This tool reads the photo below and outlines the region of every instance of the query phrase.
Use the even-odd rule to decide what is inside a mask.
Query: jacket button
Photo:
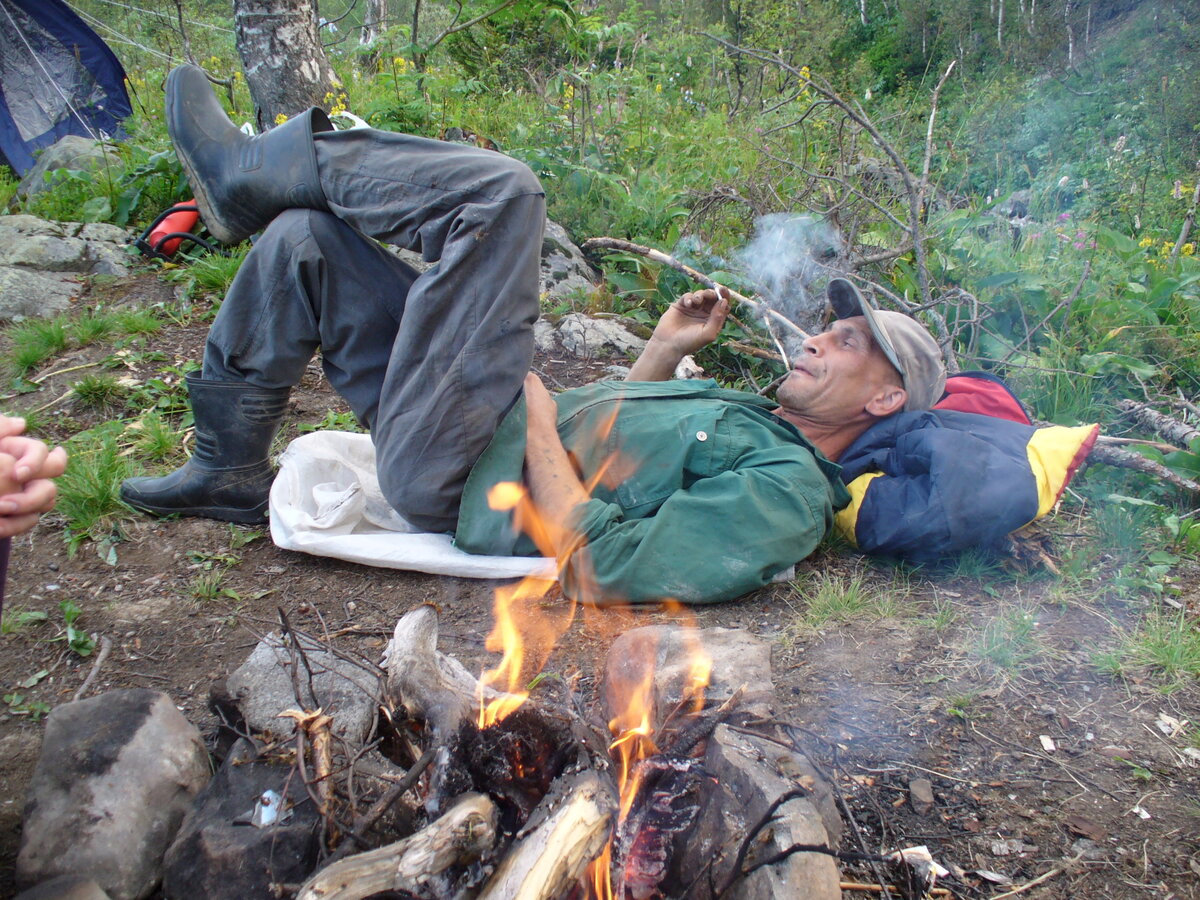
[[[696,439],[702,442],[707,440],[708,436],[705,431],[701,430],[696,433]]]

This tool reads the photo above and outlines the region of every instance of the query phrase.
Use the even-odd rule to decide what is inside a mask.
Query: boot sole
[[[215,212],[207,194],[186,150],[175,140],[172,133],[172,142],[188,181],[194,193],[201,217],[211,234],[224,244],[235,245],[247,239],[251,233],[232,230]],[[179,80],[183,77],[180,68],[170,72],[167,79],[165,109],[169,133],[175,132],[174,123],[179,90]]]
[[[241,524],[267,524],[266,506],[247,509],[213,506],[161,507],[145,502],[133,500],[122,496],[122,501],[133,509],[159,517],[183,516],[207,518]]]

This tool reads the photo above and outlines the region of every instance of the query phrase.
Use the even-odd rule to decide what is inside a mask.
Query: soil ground
[[[1166,692],[1160,678],[1112,677],[1096,664],[1096,651],[1112,647],[1152,599],[1100,590],[1101,578],[1066,581],[1026,568],[1017,576],[998,568],[902,571],[831,546],[799,566],[795,585],[774,585],[736,602],[693,610],[698,626],[743,627],[773,644],[779,719],[789,724],[799,743],[830,772],[845,801],[845,849],[874,851],[925,844],[941,864],[994,874],[948,883],[957,897],[992,897],[1041,879],[1022,895],[1045,898],[1200,898],[1200,769],[1194,749],[1200,694],[1194,681]],[[59,521],[52,516],[14,544],[6,608],[45,612],[47,620],[0,636],[0,688],[51,707],[70,700],[88,676],[95,659],[78,657],[62,641],[61,601],[70,598],[83,610],[78,626],[111,641],[112,649],[87,693],[139,686],[164,691],[210,737],[216,724],[206,705],[209,686],[237,667],[285,608],[295,626],[376,661],[398,616],[421,603],[436,603],[442,618],[442,648],[478,672],[493,658],[484,649],[495,583],[374,569],[280,550],[264,536],[234,548],[228,524],[198,519],[128,521],[114,561],[88,542],[69,555]],[[37,760],[44,723],[7,700],[0,713],[0,897],[11,897],[26,785]],[[546,667],[593,689],[614,628],[595,628],[610,614],[577,618]],[[341,406],[314,366],[293,398],[286,438]],[[814,615],[816,584],[859,585],[873,603],[830,619]],[[200,359],[203,324],[164,329],[146,344],[178,361]],[[597,376],[609,362],[541,358],[536,362],[551,384],[570,386]],[[170,298],[172,287],[145,275],[107,287],[109,302],[145,304]],[[60,440],[102,417],[64,401],[46,436]],[[983,649],[999,624],[1028,613],[1010,659]],[[7,410],[36,408],[68,391],[71,376],[50,378],[37,393],[6,400]],[[196,579],[215,558],[228,567],[216,599],[197,599]],[[1178,572],[1179,604],[1200,613],[1200,581],[1195,568]],[[1048,525],[1050,547],[1061,547],[1086,530],[1086,522],[1058,520]],[[933,784],[934,806],[921,814],[909,803],[909,781],[924,777]],[[42,371],[80,365],[110,351],[88,348],[53,359]],[[651,610],[638,614],[646,622],[673,621],[683,614]],[[846,880],[872,882],[870,871],[846,865]],[[42,669],[50,673],[32,688],[17,686]]]

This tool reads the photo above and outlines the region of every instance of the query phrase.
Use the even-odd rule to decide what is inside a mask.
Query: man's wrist
[[[663,381],[672,379],[676,367],[684,355],[674,348],[658,341],[652,335],[643,351],[630,370],[626,380],[635,381]]]

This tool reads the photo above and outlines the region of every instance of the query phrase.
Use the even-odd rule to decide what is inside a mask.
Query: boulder
[[[581,313],[569,313],[561,319],[555,329],[555,336],[564,351],[576,357],[588,359],[603,356],[617,355],[635,358],[641,353],[646,344],[645,340],[633,334],[618,318],[593,318]]]
[[[120,170],[122,164],[113,145],[76,135],[66,135],[48,148],[42,151],[33,167],[28,170],[18,186],[17,196],[23,199],[50,188],[60,177],[53,174],[57,170],[96,170],[106,164]]]
[[[126,270],[128,255],[125,248],[127,235],[124,229],[109,224],[58,223],[27,215],[0,216],[0,321],[35,316],[48,316],[68,308],[72,299],[79,294],[81,276],[123,274]]]
[[[777,809],[770,825],[761,831],[747,862],[773,855],[796,843],[837,849],[841,826],[830,788],[805,757],[774,742],[720,725],[709,739],[703,766],[720,784],[720,790],[706,809],[705,818],[720,817],[720,827],[702,822],[701,831],[721,835],[721,847],[688,847],[691,871],[702,871],[718,849],[726,850],[716,867],[716,884],[724,883],[737,848],[776,800],[789,790],[799,789],[807,795],[792,798]],[[773,865],[764,867],[737,881],[726,897],[730,900],[788,900],[797,896],[812,900],[840,900],[839,871],[836,859],[824,853],[796,853]]]
[[[76,875],[63,875],[42,883],[17,895],[13,900],[111,900],[110,896],[92,879]]]
[[[144,689],[124,689],[59,706],[48,715],[41,754],[28,789],[23,830],[16,868],[18,886],[32,885],[62,874],[89,875],[115,900],[136,900],[150,896],[161,878],[163,857],[192,801],[210,776],[208,757],[197,729],[186,720],[166,694]]]
[[[587,261],[579,247],[573,242],[565,229],[551,220],[547,219],[541,256],[541,295],[552,300],[575,300],[587,298],[595,291],[601,276]]]
[[[643,683],[651,668],[655,727],[681,703],[688,687],[694,663],[700,650],[711,660],[710,680],[704,694],[709,705],[718,705],[729,699],[738,688],[744,689],[737,708],[756,714],[768,714],[775,695],[770,665],[770,645],[742,629],[718,628],[698,630],[669,625],[654,625],[629,630],[617,638],[607,656],[603,690],[606,717],[612,719],[622,707],[631,690]]]
[[[163,888],[168,900],[258,900],[271,900],[278,896],[272,889],[272,883],[302,883],[318,862],[320,817],[292,766],[273,764],[258,759],[254,745],[243,739],[231,751],[221,768],[196,799],[166,855]],[[283,798],[284,819],[262,828],[246,821],[260,796],[269,789]]]
[[[278,718],[283,711],[303,707],[311,710],[319,707],[333,719],[333,731],[357,747],[365,743],[372,728],[379,699],[380,683],[376,673],[338,656],[314,641],[301,639],[310,672],[313,690],[309,691],[309,672],[302,669],[297,680],[302,696],[297,698],[291,670],[292,656],[276,632],[261,640],[244,664],[227,678],[226,687],[251,731],[288,739],[295,733],[295,721],[289,718]]]

